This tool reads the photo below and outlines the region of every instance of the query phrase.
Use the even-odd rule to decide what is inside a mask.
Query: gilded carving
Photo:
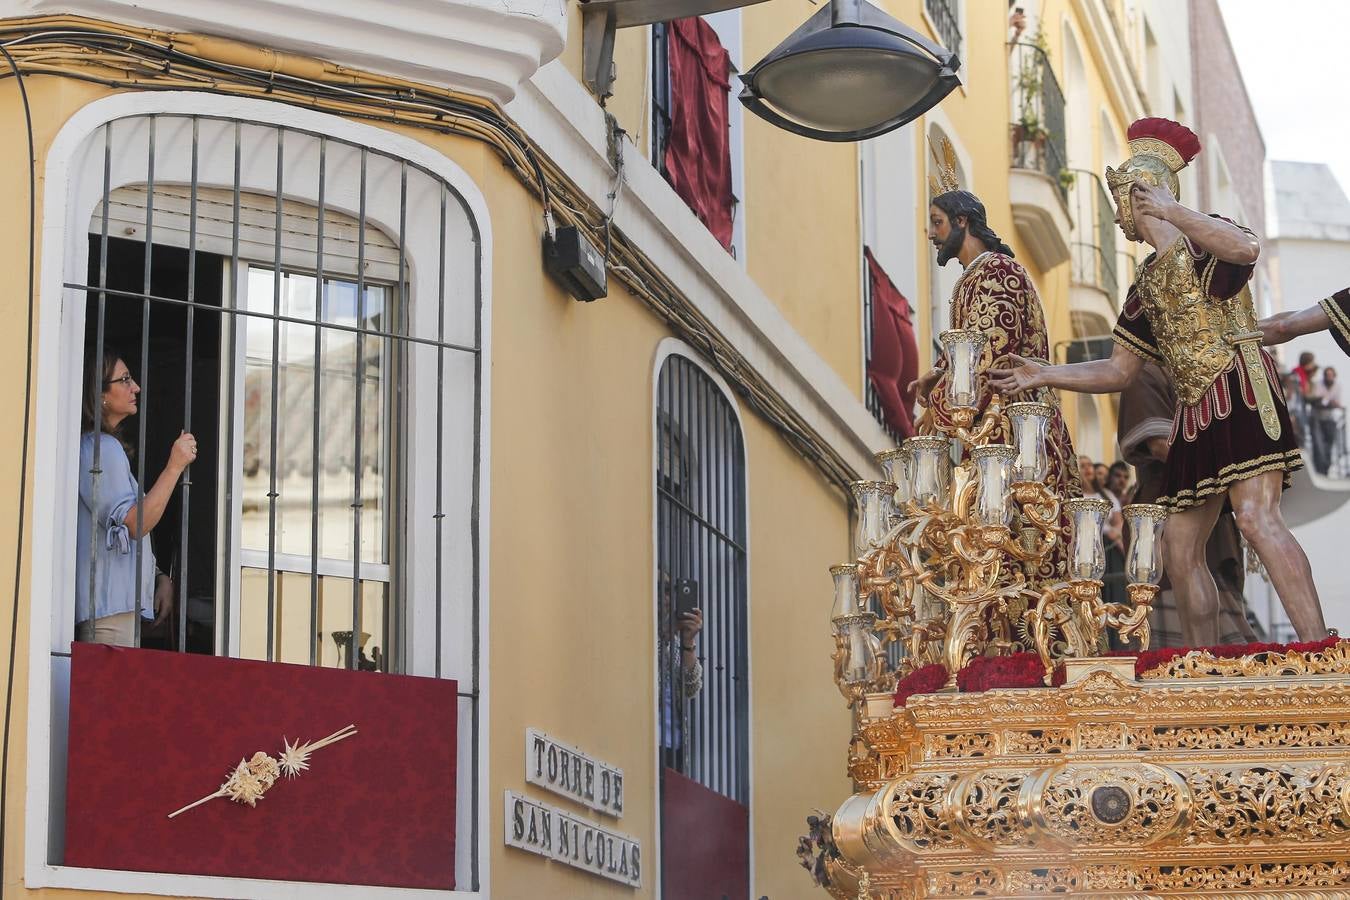
[[[1035,779],[1024,783],[1022,789],[1022,805],[1038,829],[1052,839],[1066,846],[1081,847],[1106,844],[1142,847],[1157,843],[1185,826],[1192,801],[1191,792],[1184,780],[1174,771],[1154,765],[1140,765],[1108,768],[1095,765],[1062,765]],[[1094,807],[1093,796],[1099,789],[1109,796],[1124,796],[1120,815],[1100,816]]]
[[[1350,641],[1341,641],[1322,651],[1310,652],[1262,653],[1233,658],[1218,658],[1206,652],[1193,651],[1166,664],[1143,673],[1140,677],[1145,680],[1168,678],[1227,677],[1263,677],[1317,675],[1350,675]]]
[[[1306,843],[1342,840],[1350,834],[1350,816],[1343,799],[1350,782],[1350,770],[1343,764],[1325,767],[1283,766],[1225,770],[1200,770],[1187,773],[1187,782],[1197,799],[1186,843],[1230,845],[1234,843]]]
[[[860,784],[857,802],[841,808],[834,821],[843,865],[871,872],[872,897],[943,900],[969,896],[1100,898],[1148,897],[1223,900],[1350,898],[1350,677],[1340,674],[1289,676],[1280,679],[1195,676],[1133,683],[1108,670],[1096,670],[1058,689],[1011,689],[915,697],[885,721],[870,722],[859,732],[877,763],[877,781]],[[851,893],[834,892],[842,900],[856,897],[856,878]]]

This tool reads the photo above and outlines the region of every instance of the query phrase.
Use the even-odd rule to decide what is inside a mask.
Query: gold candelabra
[[[835,683],[851,706],[870,693],[893,692],[898,678],[925,664],[942,663],[949,674],[946,690],[956,690],[956,673],[976,655],[999,655],[1035,648],[1044,664],[1048,684],[1057,658],[1096,656],[1107,628],[1148,647],[1148,613],[1161,576],[1159,545],[1167,513],[1160,505],[1136,504],[1123,509],[1132,534],[1125,567],[1130,603],[1106,603],[1101,599],[1105,561],[1102,527],[1111,505],[1103,499],[1061,497],[1046,483],[1050,468],[1047,440],[1053,409],[1043,402],[1010,403],[987,389],[980,365],[987,337],[973,330],[947,330],[940,335],[947,367],[945,394],[951,424],[938,422],[929,409],[919,422],[919,435],[876,455],[886,480],[853,483],[857,509],[854,562],[832,567]],[[982,414],[978,410],[982,392],[989,395]]]

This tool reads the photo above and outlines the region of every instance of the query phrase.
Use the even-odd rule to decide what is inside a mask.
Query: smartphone
[[[675,604],[675,621],[677,625],[682,615],[692,612],[699,607],[699,583],[691,579],[677,579],[674,584]]]

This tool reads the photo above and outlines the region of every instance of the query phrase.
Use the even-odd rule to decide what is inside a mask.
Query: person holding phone
[[[703,626],[703,618],[699,603],[699,583],[691,579],[672,579],[663,571],[659,579],[658,648],[660,667],[660,712],[663,765],[686,773],[688,761],[684,749],[684,738],[689,730],[689,701],[703,690],[703,670],[698,655],[698,637]]]
[[[86,379],[82,409],[76,554],[75,632],[79,640],[129,647],[135,644],[135,615],[138,605],[143,618],[165,622],[173,609],[174,586],[169,576],[158,570],[151,544],[144,539],[160,520],[183,472],[197,457],[197,440],[185,431],[173,443],[166,466],[148,491],[141,495],[134,475],[129,448],[122,436],[123,421],[138,413],[140,388],[121,357],[109,350],[94,364],[99,366],[99,391],[95,393],[92,379]]]

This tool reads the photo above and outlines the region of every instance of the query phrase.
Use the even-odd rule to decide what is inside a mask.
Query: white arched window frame
[[[50,147],[46,161],[36,384],[45,386],[36,403],[33,534],[52,537],[33,543],[32,564],[25,880],[26,886],[129,891],[150,894],[261,898],[326,898],[487,896],[487,868],[487,806],[477,797],[487,780],[487,535],[490,385],[490,225],[483,194],[459,166],[419,142],[371,126],[267,101],[184,92],[127,93],[95,101],[71,116]],[[59,865],[74,566],[73,539],[86,291],[64,286],[86,282],[89,221],[105,190],[103,131],[108,122],[154,116],[165,117],[156,144],[157,182],[183,184],[189,180],[172,142],[189,139],[170,122],[243,122],[311,137],[375,152],[414,167],[443,183],[453,198],[442,233],[439,204],[409,197],[407,225],[399,225],[399,185],[366,185],[366,219],[386,234],[404,234],[411,317],[435,316],[441,233],[446,257],[445,307],[462,313],[444,332],[478,348],[466,371],[447,360],[444,380],[438,383],[435,354],[413,354],[407,368],[408,441],[436,441],[436,407],[443,406],[441,473],[413,454],[411,478],[446,476],[443,511],[448,522],[438,547],[430,528],[406,536],[407,650],[403,672],[458,679],[460,704],[457,882],[478,890],[426,891],[85,869]],[[203,145],[197,180],[203,187],[235,184],[233,142],[225,149]],[[124,160],[109,156],[108,187],[114,189],[146,182],[146,154],[133,151]],[[255,193],[275,193],[275,153],[270,162],[250,159],[239,171],[240,188]],[[359,197],[331,171],[327,207],[352,216],[360,209]],[[316,205],[317,178],[287,177],[286,199]],[[437,615],[431,562],[440,552],[446,572],[468,573],[462,583],[444,583]],[[294,162],[300,172],[311,172],[303,146]],[[431,514],[410,497],[410,517]]]
[[[654,618],[659,615],[662,549],[660,545],[661,486],[658,474],[664,470],[681,472],[681,478],[688,477],[691,490],[699,491],[689,466],[673,466],[676,454],[690,463],[696,462],[696,452],[676,447],[677,443],[689,444],[685,433],[675,430],[662,415],[661,376],[671,358],[677,358],[703,375],[729,407],[740,441],[740,468],[742,475],[740,506],[731,512],[739,514],[744,529],[745,553],[743,580],[744,618],[741,624],[741,638],[744,642],[744,677],[747,683],[744,716],[745,762],[733,780],[743,783],[743,801],[748,808],[749,874],[753,896],[755,862],[755,750],[753,670],[754,664],[749,637],[753,626],[752,589],[749,561],[749,536],[752,532],[749,517],[750,476],[743,418],[734,394],[724,379],[706,363],[694,348],[678,338],[667,337],[657,346],[652,373],[652,433],[653,447],[652,470],[652,533],[653,587],[652,606]],[[654,885],[661,885],[661,777],[659,771],[652,790],[656,838],[651,855]],[[661,654],[653,653],[653,709],[661,710]],[[659,713],[654,720],[654,744],[660,756],[662,744],[662,722]],[[705,609],[705,630],[699,641],[716,640]],[[725,641],[734,636],[724,631],[720,639]]]

